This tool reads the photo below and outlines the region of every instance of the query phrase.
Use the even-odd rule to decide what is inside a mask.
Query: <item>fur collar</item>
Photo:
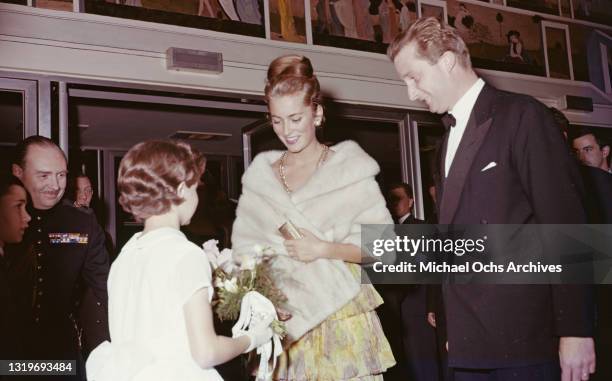
[[[347,140],[330,147],[334,153],[312,176],[303,187],[293,192],[290,197],[284,190],[282,185],[276,177],[271,165],[279,159],[284,151],[268,151],[258,154],[245,173],[242,180],[243,187],[265,198],[270,198],[278,201],[291,199],[292,202],[297,203],[309,200],[330,192],[337,191],[353,184],[375,176],[379,173],[380,169],[376,161],[369,156],[355,141]]]

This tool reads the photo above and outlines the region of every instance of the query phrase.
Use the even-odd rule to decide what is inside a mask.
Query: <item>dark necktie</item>
[[[449,128],[453,127],[456,125],[456,121],[455,117],[451,114],[449,113],[447,113],[442,116],[441,120],[444,126],[447,131],[449,130]]]

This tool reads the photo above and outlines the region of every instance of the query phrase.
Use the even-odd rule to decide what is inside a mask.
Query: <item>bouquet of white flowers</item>
[[[287,332],[284,324],[277,319],[276,307],[283,305],[287,300],[286,296],[274,284],[272,280],[270,263],[274,258],[274,253],[271,249],[256,245],[253,250],[255,255],[243,258],[238,264],[233,257],[230,249],[218,250],[218,240],[210,240],[203,244],[203,248],[213,269],[213,283],[216,293],[213,302],[213,308],[220,320],[238,320],[232,329],[234,338],[249,328],[250,324],[259,317],[266,315],[275,317],[271,324],[274,334],[271,340],[265,344],[257,348],[256,353],[261,355],[256,377],[257,380],[271,380],[278,356],[282,353],[281,339],[285,337]]]
[[[252,291],[256,291],[265,297],[276,307],[282,307],[287,300],[283,292],[276,287],[272,279],[271,263],[274,259],[274,251],[268,247],[255,245],[252,256],[243,257],[239,264],[232,256],[232,251],[228,249],[218,250],[218,241],[213,239],[204,243],[203,248],[213,269],[213,285],[216,291],[213,303],[213,309],[221,321],[230,320],[234,321],[238,319],[241,309],[242,301],[246,294]],[[271,325],[274,333],[282,339],[287,334],[283,323],[275,319]]]

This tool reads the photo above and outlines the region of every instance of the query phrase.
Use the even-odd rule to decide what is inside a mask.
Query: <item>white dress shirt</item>
[[[411,213],[408,213],[406,214],[400,218],[399,217],[398,224],[403,224],[406,219],[410,217]]]
[[[455,126],[450,129],[445,160],[445,177],[447,177],[453,160],[466,128],[470,116],[477,99],[485,83],[480,77],[470,88],[459,100],[452,108],[449,112],[455,118],[456,122]]]

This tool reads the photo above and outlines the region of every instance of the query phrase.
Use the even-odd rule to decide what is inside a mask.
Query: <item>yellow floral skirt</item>
[[[389,344],[384,334],[378,317],[374,309],[382,303],[382,299],[371,285],[363,285],[360,293],[350,302],[286,349],[280,357],[274,375],[274,380],[291,381],[338,381],[342,380],[383,381],[382,372],[396,364]]]

